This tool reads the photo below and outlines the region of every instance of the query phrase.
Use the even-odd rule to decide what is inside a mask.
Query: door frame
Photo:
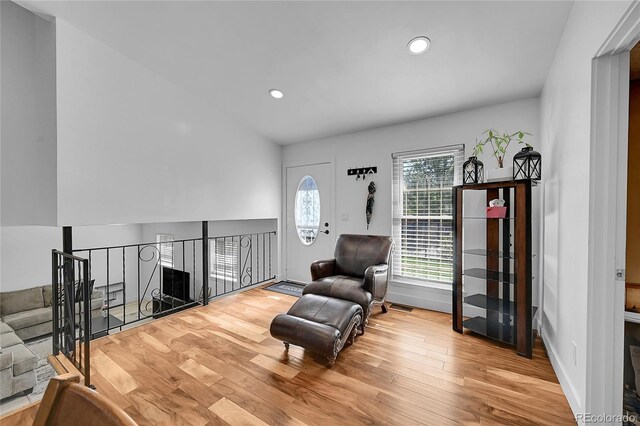
[[[640,39],[640,3],[634,2],[625,13],[621,20],[592,60],[592,80],[589,197],[589,241],[587,303],[587,352],[585,413],[622,415],[623,400],[624,340],[624,308],[625,288],[624,277],[616,278],[616,270],[625,268],[627,181],[628,121],[629,105],[629,51]]]
[[[330,223],[333,227],[329,235],[330,240],[335,244],[336,236],[336,224],[335,220],[336,204],[336,166],[335,157],[320,157],[317,161],[310,162],[304,161],[283,163],[282,168],[282,205],[281,210],[283,237],[281,238],[282,244],[281,256],[282,260],[281,279],[284,280],[288,279],[288,256],[287,258],[288,250],[287,238],[288,234],[287,213],[287,203],[288,199],[287,188],[287,169],[292,168],[310,166],[316,165],[329,164],[330,170],[330,187],[332,195],[332,205],[329,214]]]

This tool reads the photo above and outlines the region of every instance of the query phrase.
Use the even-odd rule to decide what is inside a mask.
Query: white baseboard
[[[584,413],[580,398],[573,384],[569,379],[565,369],[562,363],[556,354],[557,353],[553,345],[543,337],[544,335],[541,331],[540,336],[544,345],[552,366],[572,410],[574,417],[580,413]]]

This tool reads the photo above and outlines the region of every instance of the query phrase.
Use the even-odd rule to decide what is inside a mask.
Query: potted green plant
[[[513,166],[504,167],[504,158],[511,143],[525,144],[528,147],[532,146],[524,141],[525,136],[531,136],[531,134],[523,131],[517,131],[512,133],[508,132],[500,132],[493,129],[489,129],[483,133],[483,139],[477,142],[473,150],[473,156],[476,157],[483,152],[485,146],[488,145],[491,147],[493,157],[497,160],[498,167],[493,169],[487,169],[485,173],[487,181],[498,181],[511,180],[513,176]]]

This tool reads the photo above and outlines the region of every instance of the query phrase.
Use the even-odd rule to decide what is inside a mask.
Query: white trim
[[[634,1],[600,50],[592,65],[592,94],[590,160],[588,285],[587,292],[587,341],[586,392],[583,412],[618,415],[622,413],[622,390],[624,363],[624,282],[615,281],[615,269],[624,263],[624,248],[626,241],[626,181],[628,134],[629,52],[640,36],[640,6]]]
[[[290,168],[305,167],[309,166],[327,164],[331,167],[330,180],[330,186],[332,193],[332,205],[330,213],[330,221],[329,219],[331,233],[329,237],[335,244],[336,236],[336,174],[336,161],[335,157],[329,157],[315,162],[305,163],[294,162],[282,164],[282,200],[281,213],[282,223],[281,228],[282,232],[282,236],[280,240],[281,244],[281,269],[279,275],[283,281],[288,279],[287,266],[287,238],[288,234],[287,217],[287,170]]]
[[[625,321],[635,323],[640,323],[640,313],[630,312],[629,313],[628,311],[624,313]]]
[[[540,337],[543,343],[550,362],[572,410],[574,414],[577,413],[581,413],[585,412],[582,408],[581,401],[579,397],[579,394],[573,384],[569,379],[569,375],[567,374],[563,364],[561,363],[554,347],[545,339],[541,329],[540,333]]]

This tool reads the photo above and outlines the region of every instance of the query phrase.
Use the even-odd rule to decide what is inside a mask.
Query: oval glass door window
[[[294,215],[297,233],[300,240],[304,245],[309,245],[314,242],[318,234],[320,222],[320,198],[318,188],[316,182],[312,177],[307,175],[300,182],[297,189],[295,199]]]

